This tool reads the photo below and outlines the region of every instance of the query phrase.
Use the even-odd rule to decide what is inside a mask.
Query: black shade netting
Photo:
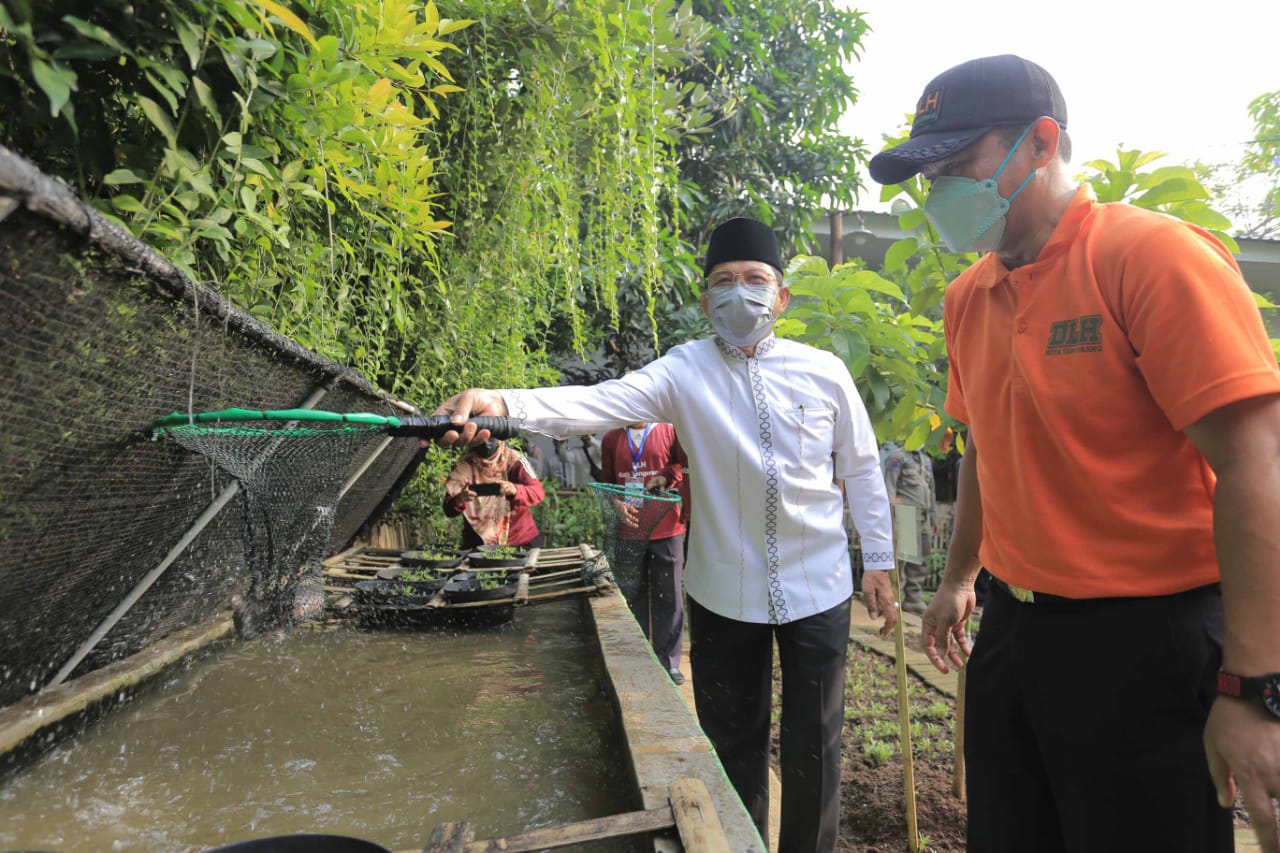
[[[615,582],[628,598],[636,591],[641,583],[646,549],[652,533],[669,514],[679,512],[680,497],[674,492],[659,490],[645,491],[607,483],[591,483],[590,487],[598,502],[602,516],[602,551],[609,565]]]
[[[195,424],[157,429],[157,433],[207,458],[236,480],[243,494],[244,549],[249,586],[237,599],[237,615],[242,633],[249,635],[289,622],[314,618],[323,608],[322,563],[328,554],[339,502],[358,462],[366,457],[375,444],[392,441],[373,428],[281,421],[208,426]]]
[[[253,489],[242,489],[213,513],[218,498],[238,482],[225,468],[168,440],[153,440],[151,425],[159,413],[214,410],[234,406],[282,410],[299,406],[403,416],[406,410],[355,373],[281,336],[222,299],[211,286],[193,284],[158,255],[80,204],[70,190],[0,147],[0,202],[16,197],[20,207],[0,205],[0,407],[5,414],[0,435],[0,707],[48,686],[69,665],[72,679],[138,652],[179,630],[219,617],[250,576],[245,530],[267,523],[269,504],[251,504]],[[313,538],[329,530],[328,553],[340,551],[377,518],[423,457],[418,439],[398,437],[385,446],[371,437],[358,463],[328,477],[360,474],[336,503],[331,524],[313,529],[316,485],[288,484],[300,506],[283,524],[307,528],[308,538],[299,553],[315,553]],[[283,543],[291,534],[271,530],[272,559],[260,564],[288,564]]]

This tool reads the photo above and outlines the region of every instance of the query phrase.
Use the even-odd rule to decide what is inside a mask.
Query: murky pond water
[[[505,627],[462,631],[300,631],[232,644],[166,677],[134,701],[0,785],[0,847],[76,851],[130,850],[169,851],[294,832],[353,835],[395,849],[421,848],[436,824],[468,819],[483,838],[637,809],[596,645],[582,601],[526,607]],[[639,842],[615,840],[578,849],[620,851],[640,849]]]

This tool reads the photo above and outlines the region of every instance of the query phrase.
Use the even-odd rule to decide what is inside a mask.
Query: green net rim
[[[345,413],[311,409],[255,410],[239,408],[230,408],[221,410],[195,413],[175,412],[157,419],[152,425],[152,432],[157,435],[252,437],[271,435],[275,437],[308,436],[366,432],[387,427],[397,427],[400,423],[398,418],[365,412]],[[252,426],[256,422],[277,422],[277,426]]]
[[[153,430],[153,434],[180,437],[217,437],[240,438],[310,437],[323,436],[365,435],[379,428],[373,425],[361,426],[347,425],[327,428],[300,426],[280,428],[241,425],[215,426],[200,424],[189,424],[178,426],[158,427]]]
[[[594,482],[589,484],[590,488],[608,495],[631,499],[641,499],[653,501],[672,503],[678,503],[681,499],[677,493],[667,490],[660,490],[656,492],[639,492],[618,484]]]

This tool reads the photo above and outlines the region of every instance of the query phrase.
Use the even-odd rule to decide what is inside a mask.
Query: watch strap
[[[1251,698],[1257,691],[1251,690],[1252,680],[1220,669],[1217,674],[1217,694],[1235,698]]]
[[[1274,718],[1280,719],[1280,671],[1258,676],[1242,676],[1219,669],[1217,676],[1217,688],[1219,695],[1255,702]]]

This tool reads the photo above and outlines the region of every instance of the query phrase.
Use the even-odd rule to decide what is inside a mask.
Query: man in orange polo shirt
[[[1238,784],[1264,850],[1279,850],[1273,800],[1280,792],[1280,519],[1280,374],[1255,304],[1230,254],[1209,233],[1175,219],[1123,204],[1099,204],[1070,178],[1066,106],[1058,86],[1043,68],[1009,54],[967,62],[941,73],[924,89],[909,141],[872,158],[871,177],[888,185],[921,173],[931,182],[924,212],[952,251],[984,253],[947,288],[944,315],[950,369],[946,410],[969,426],[946,575],[924,618],[924,641],[931,660],[944,672],[971,651],[963,630],[974,605],[973,581],[984,564],[995,580],[967,668],[966,745],[970,852],[1232,851],[1231,803]]]

